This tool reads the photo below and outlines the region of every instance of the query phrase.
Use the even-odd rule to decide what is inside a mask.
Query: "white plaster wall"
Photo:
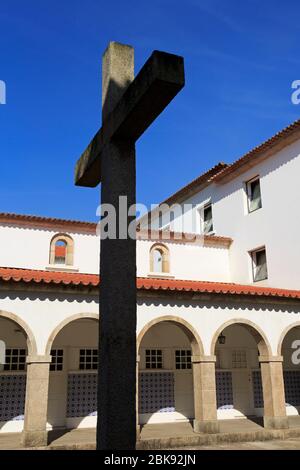
[[[300,310],[297,304],[286,307],[281,305],[274,306],[256,302],[247,305],[242,302],[215,302],[211,297],[204,300],[177,300],[172,297],[163,299],[158,296],[143,298],[139,295],[137,310],[137,335],[151,321],[168,317],[183,319],[196,331],[201,340],[206,355],[210,355],[212,340],[216,333],[222,331],[228,323],[236,322],[238,318],[241,323],[249,321],[259,331],[263,332],[272,349],[272,354],[277,355],[278,344],[282,334],[286,328],[300,322]],[[36,340],[39,354],[43,355],[49,338],[52,333],[63,321],[84,315],[98,315],[98,298],[92,296],[60,294],[40,294],[16,292],[1,292],[0,299],[0,316],[4,316],[2,312],[9,312],[21,318],[31,330]],[[178,381],[178,389],[181,394],[182,400],[180,415],[176,415],[176,419],[185,417],[189,415],[188,407],[185,408],[185,392]],[[184,344],[174,331],[163,336],[167,339],[167,346],[171,341],[174,346]],[[63,384],[58,380],[56,391],[50,389],[53,401],[58,400],[64,392]],[[72,338],[81,333],[79,328],[76,333],[68,333],[63,342],[70,348]],[[67,425],[91,426],[94,421],[92,416],[88,421],[79,423],[71,422]],[[6,425],[5,431],[14,431],[20,424],[13,423]],[[70,349],[70,368],[72,363],[76,357],[76,351]],[[72,346],[78,348],[85,339],[84,334],[78,343]],[[1,329],[0,322],[0,337],[7,334],[6,330]],[[244,343],[243,336],[237,335],[236,340]],[[161,341],[162,337],[156,335],[153,340]]]
[[[40,228],[36,229],[13,226],[0,225],[0,244],[1,248],[0,257],[0,266],[43,270],[49,268],[49,259],[50,243],[53,237],[58,233],[67,233],[74,239],[74,268],[83,273],[99,273],[99,262],[100,240],[96,235],[73,232],[59,232]]]
[[[254,401],[252,377],[252,371],[259,368],[257,344],[251,334],[246,329],[239,325],[233,325],[224,329],[223,333],[226,337],[226,341],[225,345],[216,344],[216,352],[218,359],[217,368],[221,371],[231,371],[232,375],[233,409],[218,409],[218,419],[233,419],[256,415],[257,413],[254,407]],[[232,363],[232,356],[234,351],[243,351],[246,355],[246,368],[233,368]]]
[[[288,326],[297,324],[300,320],[300,313],[299,306],[294,306],[287,308],[284,305],[275,307],[270,304],[268,308],[263,303],[243,304],[241,300],[239,303],[217,302],[209,300],[205,302],[195,300],[191,300],[187,302],[170,300],[162,301],[153,297],[153,300],[148,299],[146,302],[138,301],[138,324],[137,328],[138,334],[149,322],[158,318],[162,318],[172,316],[184,319],[190,326],[196,330],[203,344],[204,354],[211,355],[211,349],[212,341],[217,331],[224,329],[224,325],[231,322],[244,321],[254,325],[258,331],[262,331],[269,343],[273,354],[277,356],[277,348],[282,333]]]
[[[221,281],[225,282],[230,281],[228,248],[204,247],[197,243],[163,241],[170,251],[171,274],[178,279]],[[49,268],[49,251],[51,239],[57,232],[46,230],[0,226],[0,246],[6,247],[0,253],[0,266],[44,270]],[[74,264],[69,270],[75,269],[82,273],[99,274],[99,263],[100,241],[96,235],[67,232],[74,239]],[[156,242],[144,240],[137,241],[137,276],[147,277],[150,270],[150,248]],[[57,265],[58,269],[62,266]]]
[[[215,302],[209,299],[205,302],[194,299],[185,301],[169,299],[162,300],[159,296],[151,298],[142,298],[139,295],[137,309],[137,334],[151,321],[158,318],[171,315],[186,320],[198,333],[203,344],[205,354],[210,355],[211,342],[214,335],[225,323],[239,319],[249,321],[258,327],[265,335],[270,344],[273,354],[277,356],[277,347],[281,334],[289,325],[293,325],[300,321],[300,313],[299,306],[295,304],[288,307],[284,306],[260,303],[244,304],[240,301],[231,303]],[[1,292],[0,297],[0,311],[9,312],[20,317],[30,328],[35,337],[39,354],[44,354],[47,342],[51,334],[58,325],[65,320],[78,315],[98,315],[98,296],[92,296],[61,294],[57,296],[53,294],[41,294],[37,296],[33,293]]]
[[[194,418],[193,376],[191,370],[180,370],[175,368],[175,353],[176,349],[184,349],[191,350],[191,344],[185,333],[175,324],[169,323],[161,323],[150,328],[143,338],[139,351],[140,360],[139,367],[140,372],[158,372],[169,371],[174,373],[174,388],[175,412],[157,412],[139,415],[140,424],[180,421],[185,421]],[[161,349],[163,353],[163,369],[157,370],[152,370],[146,369],[145,362],[145,350],[148,349]]]
[[[38,353],[42,355],[45,354],[46,345],[51,334],[64,320],[69,319],[74,316],[83,315],[98,314],[98,301],[97,296],[91,297],[67,295],[43,294],[37,296],[32,293],[28,295],[16,292],[4,294],[3,291],[0,295],[0,310],[6,311],[14,314],[20,317],[28,326],[31,330],[36,340]]]
[[[17,348],[26,349],[27,347],[26,337],[16,324],[0,316],[0,339],[5,342],[6,348]],[[23,430],[24,420],[17,419],[19,420],[14,420],[3,422],[0,421],[0,432],[4,433],[7,432],[20,432]],[[26,371],[0,371],[0,376],[7,375],[5,376],[18,375],[26,375]],[[0,387],[0,394],[2,399],[2,392]]]
[[[193,204],[193,208],[186,212],[185,216],[174,218],[174,230],[184,230],[188,232],[198,232],[200,228],[200,219],[197,208],[210,199],[213,205],[213,214],[214,230],[217,235],[231,237],[234,241],[230,250],[230,264],[232,281],[247,284],[252,284],[251,265],[249,251],[266,245],[269,279],[263,283],[268,286],[295,289],[299,289],[300,275],[300,251],[299,242],[300,220],[299,214],[300,192],[299,180],[300,164],[300,141],[298,141],[226,183],[212,184],[192,197],[180,202],[184,204]],[[245,182],[256,176],[260,176],[261,182],[262,208],[248,215],[246,202]],[[163,224],[168,220],[163,217]]]
[[[168,247],[170,258],[170,275],[177,279],[200,280],[226,282],[230,282],[229,263],[229,256],[227,248],[217,247],[205,247],[197,242],[189,242],[169,241],[163,240],[161,243]],[[146,240],[138,241],[137,256],[138,276],[146,277],[150,274],[150,251],[155,242]]]
[[[96,427],[97,416],[89,416],[78,418],[73,418],[67,417],[67,396],[68,374],[71,372],[80,372],[79,367],[79,356],[80,348],[85,348],[98,349],[98,322],[91,319],[79,319],[65,326],[56,337],[53,343],[53,349],[63,349],[63,371],[50,371],[49,388],[48,421],[48,428],[67,427],[67,428],[80,427]],[[83,370],[82,373],[94,373],[96,372]]]

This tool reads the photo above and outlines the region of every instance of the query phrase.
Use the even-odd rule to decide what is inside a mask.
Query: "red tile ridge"
[[[50,218],[37,216],[8,213],[0,213],[0,224],[5,223],[10,224],[19,223],[25,226],[31,225],[47,228],[51,226],[56,229],[69,230],[79,229],[85,232],[96,234],[97,223],[95,223],[76,220],[68,220],[56,218]],[[199,239],[204,236],[184,232],[180,233],[171,231],[169,232],[171,240],[180,237],[184,241],[188,241],[196,237]],[[214,235],[205,235],[204,239],[208,244],[211,240],[212,243],[231,244],[232,240],[231,238]],[[148,232],[150,240],[156,237],[161,237],[164,232],[160,230],[154,231],[149,230]],[[137,229],[137,239],[144,237],[147,231]]]
[[[230,176],[238,169],[252,160],[253,165],[256,163],[255,158],[263,155],[266,151],[270,151],[279,144],[286,141],[287,145],[290,143],[288,139],[295,136],[294,141],[297,137],[297,133],[300,132],[300,118],[281,130],[265,141],[244,154],[232,163],[230,164],[220,162],[205,173],[199,176],[160,203],[158,207],[165,203],[170,205],[182,201],[182,199],[188,197],[201,189],[202,185],[205,187],[212,183],[220,182],[222,179]],[[143,220],[148,216],[146,215],[140,219]],[[157,210],[156,208],[147,215]]]
[[[300,290],[293,290],[260,286],[220,282],[204,281],[169,279],[151,278],[139,277],[137,280],[137,289],[141,290],[168,291],[179,291],[184,292],[222,294],[256,296],[277,297],[295,299],[300,299]],[[2,267],[0,270],[0,282],[20,282],[40,284],[48,284],[95,287],[99,286],[99,276],[95,274],[73,273],[15,268]]]
[[[63,230],[78,230],[82,231],[96,234],[97,222],[91,222],[67,219],[56,218],[22,214],[10,213],[0,213],[0,223],[11,224],[18,224],[22,226],[26,226],[31,225],[39,227],[49,228],[54,227],[55,229],[60,228]]]
[[[174,241],[191,242],[195,242],[211,245],[221,245],[230,246],[233,241],[231,237],[227,237],[215,235],[202,235],[195,233],[181,232],[177,232],[165,230],[143,229],[137,229],[137,240],[148,240],[152,241],[159,240],[163,242]]]
[[[281,130],[265,141],[255,147],[249,151],[222,170],[212,176],[211,181],[214,182],[218,182],[232,174],[238,169],[244,165],[250,162],[255,165],[255,159],[263,156],[266,152],[271,150],[277,147],[277,145],[285,141],[289,142],[286,144],[292,143],[286,140],[294,135],[297,136],[297,133],[300,132],[300,119],[298,119]]]

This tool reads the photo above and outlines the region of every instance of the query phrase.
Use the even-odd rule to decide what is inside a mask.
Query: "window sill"
[[[66,373],[71,374],[88,374],[86,373],[97,374],[98,372],[98,370],[88,369],[82,369],[78,370],[70,370]]]
[[[252,285],[257,286],[265,287],[269,287],[268,277],[264,279],[255,281],[255,280],[252,281]]]
[[[147,276],[151,278],[163,278],[170,279],[175,278],[175,276],[169,273],[153,272],[150,273],[149,272]]]
[[[262,209],[262,205],[261,207],[251,210],[248,209],[248,212],[247,210],[246,215],[250,215],[257,212]]]
[[[16,375],[20,376],[25,375],[26,375],[27,371],[25,370],[22,371],[18,370],[3,370],[1,371],[0,371],[2,376],[5,375],[5,376]]]
[[[79,269],[73,266],[61,265],[49,265],[48,267],[47,265],[45,269],[49,271],[62,272],[72,272],[74,273],[79,272]]]

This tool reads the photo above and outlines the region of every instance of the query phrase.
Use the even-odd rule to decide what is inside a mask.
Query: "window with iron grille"
[[[192,368],[191,355],[192,357],[191,350],[176,350],[175,353],[175,368],[183,370]]]
[[[50,371],[62,371],[63,369],[63,349],[52,349],[51,352],[52,360],[50,366]]]
[[[5,360],[4,371],[25,371],[26,367],[26,349],[14,348],[8,348],[10,349],[6,349],[6,356]]]
[[[145,361],[146,369],[162,369],[163,365],[163,359],[162,350],[160,349],[147,349],[145,355]]]
[[[79,369],[82,370],[97,370],[98,368],[98,349],[80,349],[79,362]]]
[[[233,351],[232,352],[232,368],[247,368],[247,358],[246,351],[244,350],[235,350]]]

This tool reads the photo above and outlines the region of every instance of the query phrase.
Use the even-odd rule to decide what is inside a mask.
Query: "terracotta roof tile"
[[[291,124],[284,128],[268,139],[248,152],[228,166],[217,173],[211,178],[211,181],[220,181],[224,179],[241,167],[251,162],[252,166],[256,163],[257,158],[263,157],[266,152],[271,150],[275,147],[277,148],[278,144],[282,143],[285,141],[289,143],[293,142],[297,137],[300,130],[300,118]],[[296,135],[294,139],[291,138]],[[289,141],[286,139],[290,139]]]
[[[218,174],[228,167],[228,163],[220,162],[219,163],[186,185],[170,196],[159,204],[166,204],[170,205],[176,202],[184,197],[184,198],[188,197],[193,194],[194,190],[199,188],[199,186],[208,184],[214,176]]]
[[[286,298],[300,300],[300,291],[267,287],[261,287],[253,285],[244,285],[229,283],[167,279],[149,278],[137,278],[137,289],[141,290],[158,291],[175,291],[195,293],[204,293],[221,294]],[[99,286],[99,276],[94,274],[86,274],[32,270],[12,268],[0,268],[0,283],[9,282],[17,283],[19,282],[41,284],[49,284],[69,286],[84,286],[95,287]]]
[[[79,286],[77,285],[88,286],[97,286],[99,283],[99,276],[91,274],[73,273],[65,272],[34,270],[14,268],[0,268],[0,281],[11,282],[19,282],[43,284],[57,284]]]
[[[136,236],[137,240],[143,240],[154,241],[158,240],[163,242],[162,243],[170,241],[177,241],[189,243],[190,242],[195,242],[203,245],[204,246],[220,246],[229,247],[233,243],[233,238],[214,235],[202,235],[194,233],[182,232],[166,231],[168,230],[140,229],[138,228]]]
[[[266,152],[270,152],[280,144],[288,143],[287,145],[297,139],[300,134],[300,118],[294,122],[275,134],[275,135],[265,141],[261,144],[255,147],[231,164],[227,164],[222,162],[218,164],[186,185],[159,204],[168,204],[170,205],[188,198],[193,194],[199,191],[202,185],[205,186],[213,182],[218,182],[226,179],[232,177],[235,171],[251,162],[253,167],[257,163],[257,159],[262,158]],[[154,209],[152,212],[158,209]],[[141,220],[145,218],[145,215]]]
[[[36,226],[44,228],[51,228],[54,230],[62,230],[66,231],[71,230],[77,230],[97,235],[96,234],[97,223],[61,219],[10,213],[0,213],[0,224],[14,224],[26,227],[31,226],[35,227]],[[221,236],[211,235],[200,236],[196,234],[184,233],[179,234],[169,230],[170,239],[172,240],[179,236],[182,241],[191,241],[194,237],[201,238],[208,244],[223,244],[229,246],[232,242],[231,238]],[[149,236],[148,240],[163,239],[162,234],[167,234],[161,230],[155,231],[148,231]],[[146,235],[146,231],[138,229],[137,232],[137,239],[147,239]],[[166,243],[169,239],[165,239]]]
[[[179,203],[184,199],[186,199],[194,194],[198,191],[200,187],[204,187],[208,185],[213,177],[221,172],[228,167],[228,163],[220,162],[219,163],[186,185],[164,200],[154,209],[150,211],[139,219],[139,224],[143,222],[149,215],[154,213],[158,210],[161,205],[166,204],[171,206],[172,204]]]
[[[65,231],[70,230],[78,230],[90,233],[96,234],[97,223],[93,222],[89,222],[76,220],[72,220],[39,216],[18,214],[12,213],[0,213],[0,223],[9,224],[14,224],[23,226],[27,226],[31,225],[36,227],[49,228],[53,228],[56,230],[60,229]]]

